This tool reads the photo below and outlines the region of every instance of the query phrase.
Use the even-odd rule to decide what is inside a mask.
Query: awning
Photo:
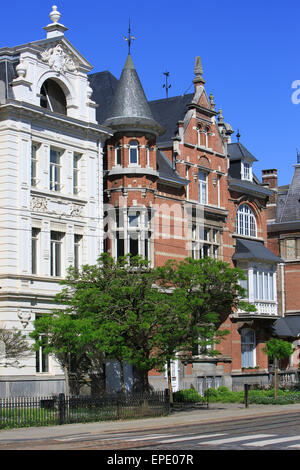
[[[254,259],[259,260],[266,261],[270,263],[283,263],[283,260],[279,257],[275,255],[265,246],[263,242],[256,241],[238,238],[236,240],[236,245],[235,252],[233,256],[233,260],[245,260]]]
[[[300,335],[300,315],[291,315],[286,317],[282,317],[277,320],[273,326],[273,330],[276,335],[277,336],[283,338],[298,338]]]

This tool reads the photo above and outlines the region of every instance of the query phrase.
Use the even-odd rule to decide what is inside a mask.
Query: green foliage
[[[18,368],[22,367],[20,361],[25,358],[32,354],[32,349],[25,335],[19,330],[15,328],[9,329],[4,326],[0,328],[0,366],[5,367],[14,367]]]
[[[190,388],[190,389],[181,390],[173,393],[173,398],[174,402],[194,403],[198,402],[202,402],[205,400],[204,399],[194,388]]]
[[[263,350],[268,356],[269,358],[274,359],[279,359],[277,360],[283,359],[290,356],[293,352],[293,347],[291,343],[280,339],[274,338],[268,341],[267,340],[266,346]]]
[[[278,396],[279,397],[275,398],[275,389],[265,390],[252,390],[250,389],[248,393],[249,403],[252,404],[285,404],[300,403],[300,392],[291,391],[287,390],[278,390]],[[231,392],[228,388],[224,387],[219,387],[218,389],[210,388],[205,391],[205,396],[208,396],[210,402],[215,403],[244,403],[244,391],[239,391]]]
[[[35,323],[35,330],[32,335],[36,342],[36,349],[41,346],[41,335],[48,338],[45,352],[54,354],[62,364],[64,368],[68,368],[70,356],[75,354],[92,360],[101,351],[105,356],[128,362],[142,372],[144,390],[148,387],[148,372],[152,369],[161,370],[181,351],[191,352],[195,346],[199,346],[210,355],[217,355],[218,351],[214,348],[228,332],[219,330],[219,326],[232,310],[238,307],[244,292],[238,282],[243,276],[242,271],[229,267],[228,263],[207,258],[199,260],[187,259],[180,263],[170,262],[159,268],[151,268],[148,261],[128,255],[115,261],[108,254],[103,254],[95,265],[84,265],[80,271],[71,267],[66,278],[62,283],[63,288],[56,298],[56,302],[65,308],[56,309],[52,315],[41,316]]]

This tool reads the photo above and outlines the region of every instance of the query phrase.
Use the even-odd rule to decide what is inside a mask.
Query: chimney
[[[266,170],[262,170],[262,184],[265,186],[270,187],[268,188],[273,189],[277,190],[278,188],[278,182],[277,173],[277,169],[268,169]]]
[[[266,206],[267,208],[267,220],[270,221],[274,221],[276,218],[276,206],[277,202],[278,184],[277,169],[269,169],[265,170],[262,170],[262,182],[263,186],[264,186],[272,190],[273,190],[273,195],[269,197],[269,199]]]

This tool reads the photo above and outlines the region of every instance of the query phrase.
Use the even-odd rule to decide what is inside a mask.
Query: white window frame
[[[207,189],[208,185],[207,180],[208,182],[208,174],[205,172],[201,170],[198,170],[198,200],[200,204],[206,205],[208,202],[208,193]],[[203,175],[204,179],[202,179],[201,180],[200,175]]]
[[[255,331],[252,329],[248,328],[244,328],[241,332],[241,367],[244,368],[256,367],[256,338]],[[248,341],[249,335],[250,333],[252,336],[251,340]],[[247,341],[244,340],[246,339]]]
[[[121,149],[120,142],[118,142],[115,147],[115,166],[121,166]],[[119,159],[119,163],[118,161]]]
[[[129,142],[129,165],[132,166],[138,166],[139,164],[139,145],[138,141],[134,139]],[[136,161],[132,161],[131,158],[131,150],[135,150],[136,152]],[[134,145],[133,143],[134,141]]]
[[[31,273],[35,275],[38,274],[39,270],[38,259],[39,261],[39,247],[40,233],[40,229],[33,227],[32,226],[31,239]]]
[[[151,224],[148,219],[149,215],[149,207],[146,211],[141,208],[133,210],[133,207],[125,211],[120,208],[115,210],[120,212],[115,215],[116,223],[115,222],[114,241],[114,255],[117,260],[118,256],[118,239],[123,240],[124,251],[124,255],[130,253],[130,239],[136,239],[138,246],[138,255],[151,261],[151,241],[152,237]]]
[[[235,232],[240,235],[257,238],[257,224],[255,215],[252,209],[246,204],[241,204],[238,208],[236,213],[235,228]]]
[[[73,193],[74,195],[78,195],[80,192],[80,165],[82,156],[80,153],[74,152],[73,155]]]
[[[39,144],[32,142],[31,149],[31,185],[32,187],[36,187],[38,183],[37,172],[38,174],[38,157],[37,153],[38,153]]]
[[[253,180],[252,167],[250,163],[245,161],[241,161],[241,179],[248,181],[252,181]]]
[[[50,190],[59,192],[62,188],[61,181],[61,169],[62,167],[61,162],[63,151],[51,147],[50,150],[49,172],[49,186]],[[52,162],[51,159],[51,155],[52,151],[56,153],[57,162]]]
[[[74,234],[74,265],[75,269],[79,269],[82,263],[82,244],[83,236],[79,234]]]
[[[50,372],[49,363],[49,354],[45,354],[44,351],[44,347],[40,346],[38,350],[36,352],[36,373],[40,374],[43,373],[45,374]],[[41,339],[46,338],[46,336],[42,335],[38,338]]]
[[[64,233],[53,230],[51,230],[50,235],[50,275],[54,277],[62,277],[63,267],[62,263],[63,259],[63,245]],[[52,237],[57,233],[57,239]]]
[[[192,259],[201,259],[206,257],[210,257],[215,259],[219,259],[219,252],[220,244],[219,242],[220,232],[218,229],[209,227],[204,227],[201,225],[194,225],[192,229]]]

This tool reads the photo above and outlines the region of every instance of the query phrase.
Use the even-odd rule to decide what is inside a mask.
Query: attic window
[[[243,162],[242,160],[241,165],[241,179],[249,181],[252,181],[252,169],[251,165],[247,162]]]
[[[41,88],[40,95],[40,106],[49,110],[55,112],[66,115],[67,113],[67,104],[65,95],[61,87],[55,81],[51,79],[47,79],[43,84]]]

